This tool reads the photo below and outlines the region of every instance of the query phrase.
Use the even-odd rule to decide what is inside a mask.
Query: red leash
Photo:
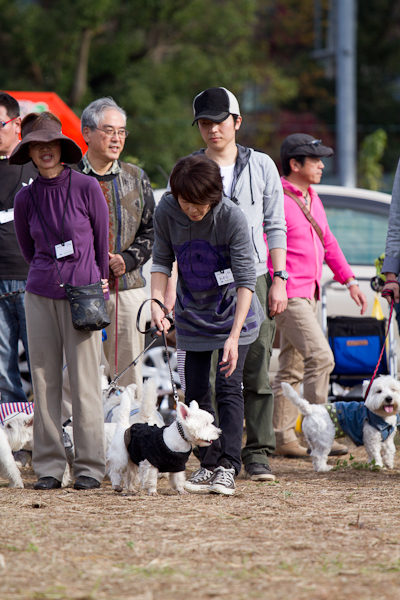
[[[391,298],[390,312],[389,316],[388,325],[381,352],[374,372],[367,389],[364,398],[364,402],[367,397],[378,370],[382,359],[384,350],[385,350],[386,340],[388,335],[392,317],[394,305],[394,294],[392,290],[387,290],[382,293],[382,297],[390,296]]]
[[[119,278],[115,276],[116,296],[116,308],[115,312],[116,312],[115,334],[115,377],[117,376],[118,372],[118,298]]]

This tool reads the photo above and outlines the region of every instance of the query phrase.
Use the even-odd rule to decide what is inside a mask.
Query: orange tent
[[[74,140],[80,147],[84,154],[87,150],[87,146],[80,131],[80,119],[56,93],[48,92],[33,92],[7,91],[7,93],[14,97],[19,103],[22,117],[31,112],[37,112],[50,111],[58,116],[62,123],[62,132],[67,136]]]

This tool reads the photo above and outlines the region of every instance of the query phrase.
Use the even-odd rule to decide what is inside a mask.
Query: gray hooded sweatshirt
[[[254,292],[256,281],[256,272],[248,226],[241,209],[225,198],[198,222],[192,221],[181,209],[172,194],[167,192],[162,198],[156,209],[154,217],[155,240],[153,250],[153,264],[150,272],[161,272],[170,276],[173,262],[177,259],[178,269],[177,296],[175,307],[175,315],[178,349],[190,351],[204,351],[222,348],[230,333],[234,321],[237,299],[236,287],[245,287]],[[239,345],[251,344],[258,336],[259,328],[265,317],[257,296],[253,294],[251,305],[240,335]],[[214,273],[226,269],[231,269],[235,282],[219,286]]]
[[[267,251],[263,233],[266,233],[269,249],[282,248],[286,250],[287,246],[283,190],[278,171],[274,162],[267,154],[236,144],[238,151],[238,155],[236,160],[230,201],[240,207],[247,219],[251,240],[251,244],[256,270],[257,277],[267,273]],[[206,149],[202,149],[192,154],[204,154]]]

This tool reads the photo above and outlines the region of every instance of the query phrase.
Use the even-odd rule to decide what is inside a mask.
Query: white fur
[[[26,415],[24,412],[16,415],[5,423],[4,426],[0,426],[0,474],[7,479],[11,481],[10,487],[24,487],[22,481],[18,468],[18,463],[15,462],[12,452],[16,452],[22,449],[32,450],[33,446],[33,415]],[[115,433],[116,423],[104,423],[105,443],[106,450],[108,449]],[[62,486],[65,487],[70,484],[72,480],[70,466],[67,462],[62,481]],[[65,428],[73,443],[73,427],[70,425]]]
[[[30,450],[33,430],[33,416],[21,413],[6,421],[4,425],[0,426],[0,475],[10,481],[10,487],[24,488],[19,470],[12,453],[20,450],[25,447]]]
[[[128,396],[130,400],[130,404],[133,409],[139,407],[139,403],[136,398],[136,391],[137,387],[135,384],[131,384],[124,388],[118,387],[110,390],[109,388],[103,389],[103,408],[104,420],[110,420],[115,423],[117,420],[120,404],[124,395]]]
[[[364,422],[363,429],[363,440],[370,462],[374,459],[377,466],[393,468],[395,451],[394,440],[396,429],[396,416],[400,409],[400,383],[391,376],[380,376],[374,380],[365,403],[366,407],[395,427],[393,433],[383,442],[379,431],[371,426],[368,422]],[[311,455],[315,471],[325,472],[334,468],[327,464],[328,456],[331,450],[335,436],[335,428],[327,411],[323,405],[309,404],[307,400],[300,398],[290,384],[283,382],[281,384],[284,395],[296,405],[304,416],[302,429],[311,450]],[[363,385],[364,395],[370,381],[365,381]]]
[[[124,440],[125,431],[130,427],[128,401],[124,398],[121,404],[115,434],[107,454],[108,473],[115,491],[122,491],[124,481],[128,490],[134,491],[136,485],[140,482],[149,495],[157,495],[157,486],[158,470],[146,459],[135,465],[130,459]],[[193,445],[208,446],[221,435],[221,430],[212,424],[214,419],[210,413],[199,409],[197,401],[192,401],[189,407],[179,401],[177,405],[177,420],[181,423],[187,442],[183,439],[179,433],[176,422],[164,429],[163,436],[164,441],[168,448],[175,452],[188,452]],[[144,387],[144,398],[141,405],[140,415],[149,425],[155,423],[156,403],[157,399],[155,385],[151,388],[146,387],[151,380],[147,381]],[[181,471],[169,475],[171,487],[180,494],[187,494],[184,488],[185,472]]]

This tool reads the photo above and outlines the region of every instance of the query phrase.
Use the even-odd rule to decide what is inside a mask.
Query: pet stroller
[[[321,297],[322,303],[322,330],[327,337],[334,356],[335,366],[330,377],[332,388],[331,401],[343,395],[342,399],[357,400],[363,400],[362,382],[367,379],[371,379],[376,367],[386,337],[386,319],[377,319],[373,317],[349,317],[343,316],[327,317],[327,295],[329,288],[338,283],[331,279],[323,285]],[[394,334],[394,324],[395,318],[392,317],[385,349],[377,374],[389,374],[397,379],[397,367],[396,342]],[[370,281],[370,278],[358,277],[360,281]],[[347,389],[345,394],[343,394],[343,388],[352,388],[349,393]]]

